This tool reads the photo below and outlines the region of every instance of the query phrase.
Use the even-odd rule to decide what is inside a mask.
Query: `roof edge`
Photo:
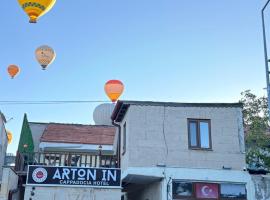
[[[29,124],[33,124],[46,125],[60,125],[75,126],[86,126],[95,128],[96,127],[115,127],[112,125],[101,125],[89,124],[85,124],[69,123],[53,122],[29,122]]]
[[[236,103],[186,103],[180,102],[182,103],[174,102],[164,102],[144,101],[118,101],[113,112],[111,116],[111,119],[116,122],[121,122],[126,113],[127,109],[130,105],[143,106],[156,106],[175,107],[208,107],[233,108],[243,108],[243,103],[238,102]],[[118,116],[121,115],[118,113],[121,113],[122,116]],[[126,110],[121,110],[124,109]]]

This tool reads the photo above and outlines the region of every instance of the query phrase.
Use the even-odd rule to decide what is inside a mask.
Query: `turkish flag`
[[[196,198],[207,199],[218,199],[219,195],[219,189],[218,184],[202,183],[196,183],[196,187],[195,185],[196,191]]]

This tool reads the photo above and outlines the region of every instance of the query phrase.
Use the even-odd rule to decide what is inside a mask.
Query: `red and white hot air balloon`
[[[109,97],[112,102],[116,102],[122,94],[124,90],[124,84],[119,80],[110,80],[105,84],[104,88],[107,95]]]

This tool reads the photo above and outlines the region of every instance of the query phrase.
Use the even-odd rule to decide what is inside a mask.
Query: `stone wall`
[[[203,107],[173,107],[151,106],[141,106],[131,105],[126,115],[121,124],[122,125],[127,121],[127,151],[122,157],[122,164],[123,170],[129,167],[152,167],[158,164],[165,164],[169,167],[187,167],[198,168],[221,169],[224,167],[236,170],[242,170],[246,166],[245,161],[245,155],[244,148],[242,115],[241,108]],[[212,151],[190,150],[188,146],[188,131],[187,118],[204,119],[211,119]]]

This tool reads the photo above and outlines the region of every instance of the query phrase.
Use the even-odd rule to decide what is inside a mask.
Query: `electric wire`
[[[110,101],[98,100],[51,100],[47,101],[0,101],[0,105],[42,105],[61,104],[81,104],[98,103],[110,103]]]

